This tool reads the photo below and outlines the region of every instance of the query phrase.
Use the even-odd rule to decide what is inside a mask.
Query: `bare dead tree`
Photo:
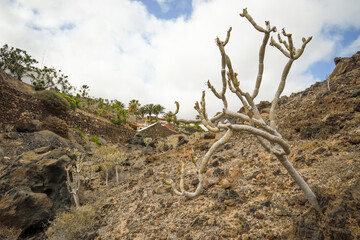
[[[265,22],[266,28],[257,25],[245,8],[240,16],[246,18],[253,26],[258,31],[264,34],[263,41],[260,47],[259,54],[258,74],[256,80],[255,87],[252,93],[246,92],[241,89],[237,74],[233,69],[231,61],[225,50],[225,47],[229,41],[232,28],[228,30],[225,42],[216,37],[216,43],[219,49],[221,56],[221,71],[222,89],[218,92],[208,80],[207,84],[213,94],[223,102],[223,111],[217,114],[213,117],[209,118],[206,110],[205,91],[203,92],[200,104],[197,101],[194,107],[200,115],[201,120],[191,120],[177,119],[176,115],[179,111],[179,103],[175,101],[177,108],[174,114],[177,121],[187,123],[202,123],[209,131],[216,132],[224,132],[223,136],[211,146],[207,153],[203,156],[201,161],[196,161],[193,157],[193,162],[197,170],[199,182],[195,191],[191,192],[185,190],[184,178],[185,176],[185,160],[182,164],[180,170],[180,184],[178,189],[172,179],[163,179],[165,183],[171,186],[175,194],[192,198],[199,196],[203,189],[203,184],[205,175],[210,158],[218,149],[230,140],[234,132],[246,132],[254,135],[265,149],[269,152],[275,155],[291,176],[303,191],[306,197],[316,210],[321,211],[316,197],[308,185],[295,169],[287,158],[290,153],[290,147],[277,130],[277,112],[279,99],[284,89],[287,77],[293,62],[301,56],[307,44],[313,37],[302,38],[302,48],[296,49],[293,44],[292,35],[287,33],[283,28],[282,35],[288,40],[283,40],[278,33],[278,43],[271,37],[270,44],[282,52],[289,59],[283,70],[281,79],[271,105],[269,117],[269,122],[265,122],[254,102],[258,94],[262,80],[264,68],[264,60],[266,47],[272,32],[277,32],[276,27],[271,27],[268,21]],[[228,109],[228,102],[225,94],[228,89],[237,96],[243,105],[245,113],[234,112]],[[231,117],[242,120],[243,124],[231,123],[226,120],[221,122],[222,117]]]
[[[81,181],[80,178],[81,174],[80,173],[82,169],[83,165],[82,159],[83,161],[84,155],[84,154],[79,154],[81,155],[77,155],[77,160],[75,164],[75,166],[69,165],[65,167],[65,168],[67,175],[67,180],[66,182],[67,188],[69,192],[73,196],[76,207],[80,207],[80,203],[78,193],[80,186]],[[70,173],[71,171],[72,178],[70,177]]]
[[[114,153],[113,153],[111,158],[115,165],[116,181],[118,184],[119,182],[119,166],[124,162],[122,161],[126,160],[127,156],[124,152],[120,152],[118,151]]]

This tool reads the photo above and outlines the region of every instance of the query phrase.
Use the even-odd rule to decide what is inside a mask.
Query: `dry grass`
[[[84,239],[89,239],[89,235],[95,230],[96,219],[97,213],[97,207],[92,205],[85,205],[77,208],[73,208],[68,212],[60,213],[52,223],[46,232],[47,239],[56,240],[61,240]]]
[[[1,224],[0,225],[0,240],[17,240],[21,233],[21,231],[20,229],[10,228]]]

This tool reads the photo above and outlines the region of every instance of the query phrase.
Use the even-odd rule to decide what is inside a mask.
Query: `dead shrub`
[[[84,205],[84,206],[73,208],[68,212],[64,212],[57,215],[54,221],[52,221],[50,226],[47,230],[45,234],[47,239],[56,240],[61,240],[84,239],[89,239],[95,237],[96,222],[97,211],[97,207],[92,205]]]
[[[68,130],[69,132],[68,126],[65,121],[58,118],[59,117],[52,116],[48,116],[43,123],[43,129],[46,129],[55,133],[59,135],[60,136],[67,138],[68,136]]]
[[[1,224],[0,225],[0,239],[15,240],[20,236],[21,232],[21,230],[20,229],[10,228]]]
[[[49,112],[55,115],[62,115],[67,113],[70,109],[70,105],[68,101],[59,95],[54,91],[46,90],[42,91],[37,92],[35,96],[42,102]]]

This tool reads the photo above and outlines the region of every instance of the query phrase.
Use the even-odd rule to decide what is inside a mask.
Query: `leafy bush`
[[[61,71],[62,70],[56,70],[56,69],[52,67],[48,67],[44,66],[43,69],[35,68],[33,70],[29,75],[32,84],[37,91],[39,90],[54,89],[58,92],[60,91],[64,93],[68,93],[75,88],[69,84],[68,80],[68,76],[64,75]]]
[[[39,63],[29,55],[28,56],[27,52],[18,48],[11,47],[11,48],[6,44],[1,48],[0,49],[0,69],[6,71],[10,72],[10,74],[19,80],[23,80],[21,79],[30,72],[34,70],[33,64]]]
[[[115,124],[120,125],[124,125],[127,121],[128,114],[128,110],[124,109],[119,109],[117,114],[117,118],[112,118],[111,121],[112,122]]]
[[[48,116],[43,123],[43,128],[53,132],[59,135],[60,136],[67,138],[68,136],[68,126],[65,121],[62,120],[54,116]]]
[[[73,96],[63,93],[57,92],[59,93],[56,93],[62,97],[67,100],[70,105],[70,108],[74,110],[77,108],[79,108],[79,100],[75,99]]]
[[[95,143],[98,147],[100,146],[99,139],[97,136],[91,135],[90,136],[90,140]]]
[[[74,128],[79,131],[79,135],[82,139],[83,138],[85,137],[85,133],[82,131],[81,127],[78,126]]]
[[[89,205],[84,205],[84,206],[73,208],[68,212],[64,212],[58,215],[52,223],[46,232],[47,239],[56,240],[61,240],[84,239],[91,239],[95,237],[90,234],[95,234],[94,231],[96,227],[96,221],[95,219],[97,215],[97,208],[93,206]]]
[[[63,114],[70,110],[70,105],[68,101],[61,96],[56,93],[57,92],[46,90],[41,91],[37,92],[35,96],[47,107],[49,111],[56,115]]]

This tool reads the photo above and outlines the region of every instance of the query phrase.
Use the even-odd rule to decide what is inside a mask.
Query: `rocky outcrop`
[[[359,97],[358,93],[360,86],[360,51],[350,58],[335,58],[336,67],[326,81],[316,83],[302,92],[294,93],[289,97],[284,96],[280,99],[279,114],[279,129],[284,137],[288,139],[294,139],[298,138],[305,139],[327,139],[338,134],[345,136],[354,131],[360,126],[360,118],[357,109],[359,102]]]
[[[44,193],[36,193],[32,192],[30,188],[26,187],[15,187],[10,190],[4,194],[0,201],[0,222],[7,227],[18,228],[23,230],[21,234],[23,237],[36,234],[42,231],[45,225],[47,225],[48,220],[54,216],[54,213],[52,209],[53,205],[48,196]]]
[[[311,211],[304,214],[298,217],[294,220],[295,234],[296,239],[358,239],[360,236],[359,224],[360,214],[360,181],[359,179],[344,190],[338,195],[329,194],[321,200],[326,207],[322,217],[320,215]],[[323,194],[326,194],[327,190],[323,189]]]
[[[68,139],[59,136],[52,132],[47,130],[35,132],[11,132],[3,135],[3,138],[0,137],[0,143],[4,151],[4,155],[15,159],[16,157],[24,152],[31,151],[42,147],[61,148],[79,149],[80,151],[84,151],[82,146],[75,141],[71,141]]]
[[[12,164],[3,169],[0,175],[0,196],[2,196],[0,200],[0,225],[4,225],[8,227],[21,229],[22,232],[21,237],[31,236],[42,231],[48,222],[55,214],[60,209],[64,210],[70,207],[71,201],[66,185],[66,174],[64,167],[71,162],[74,156],[68,148],[47,146],[23,153],[11,162]]]

